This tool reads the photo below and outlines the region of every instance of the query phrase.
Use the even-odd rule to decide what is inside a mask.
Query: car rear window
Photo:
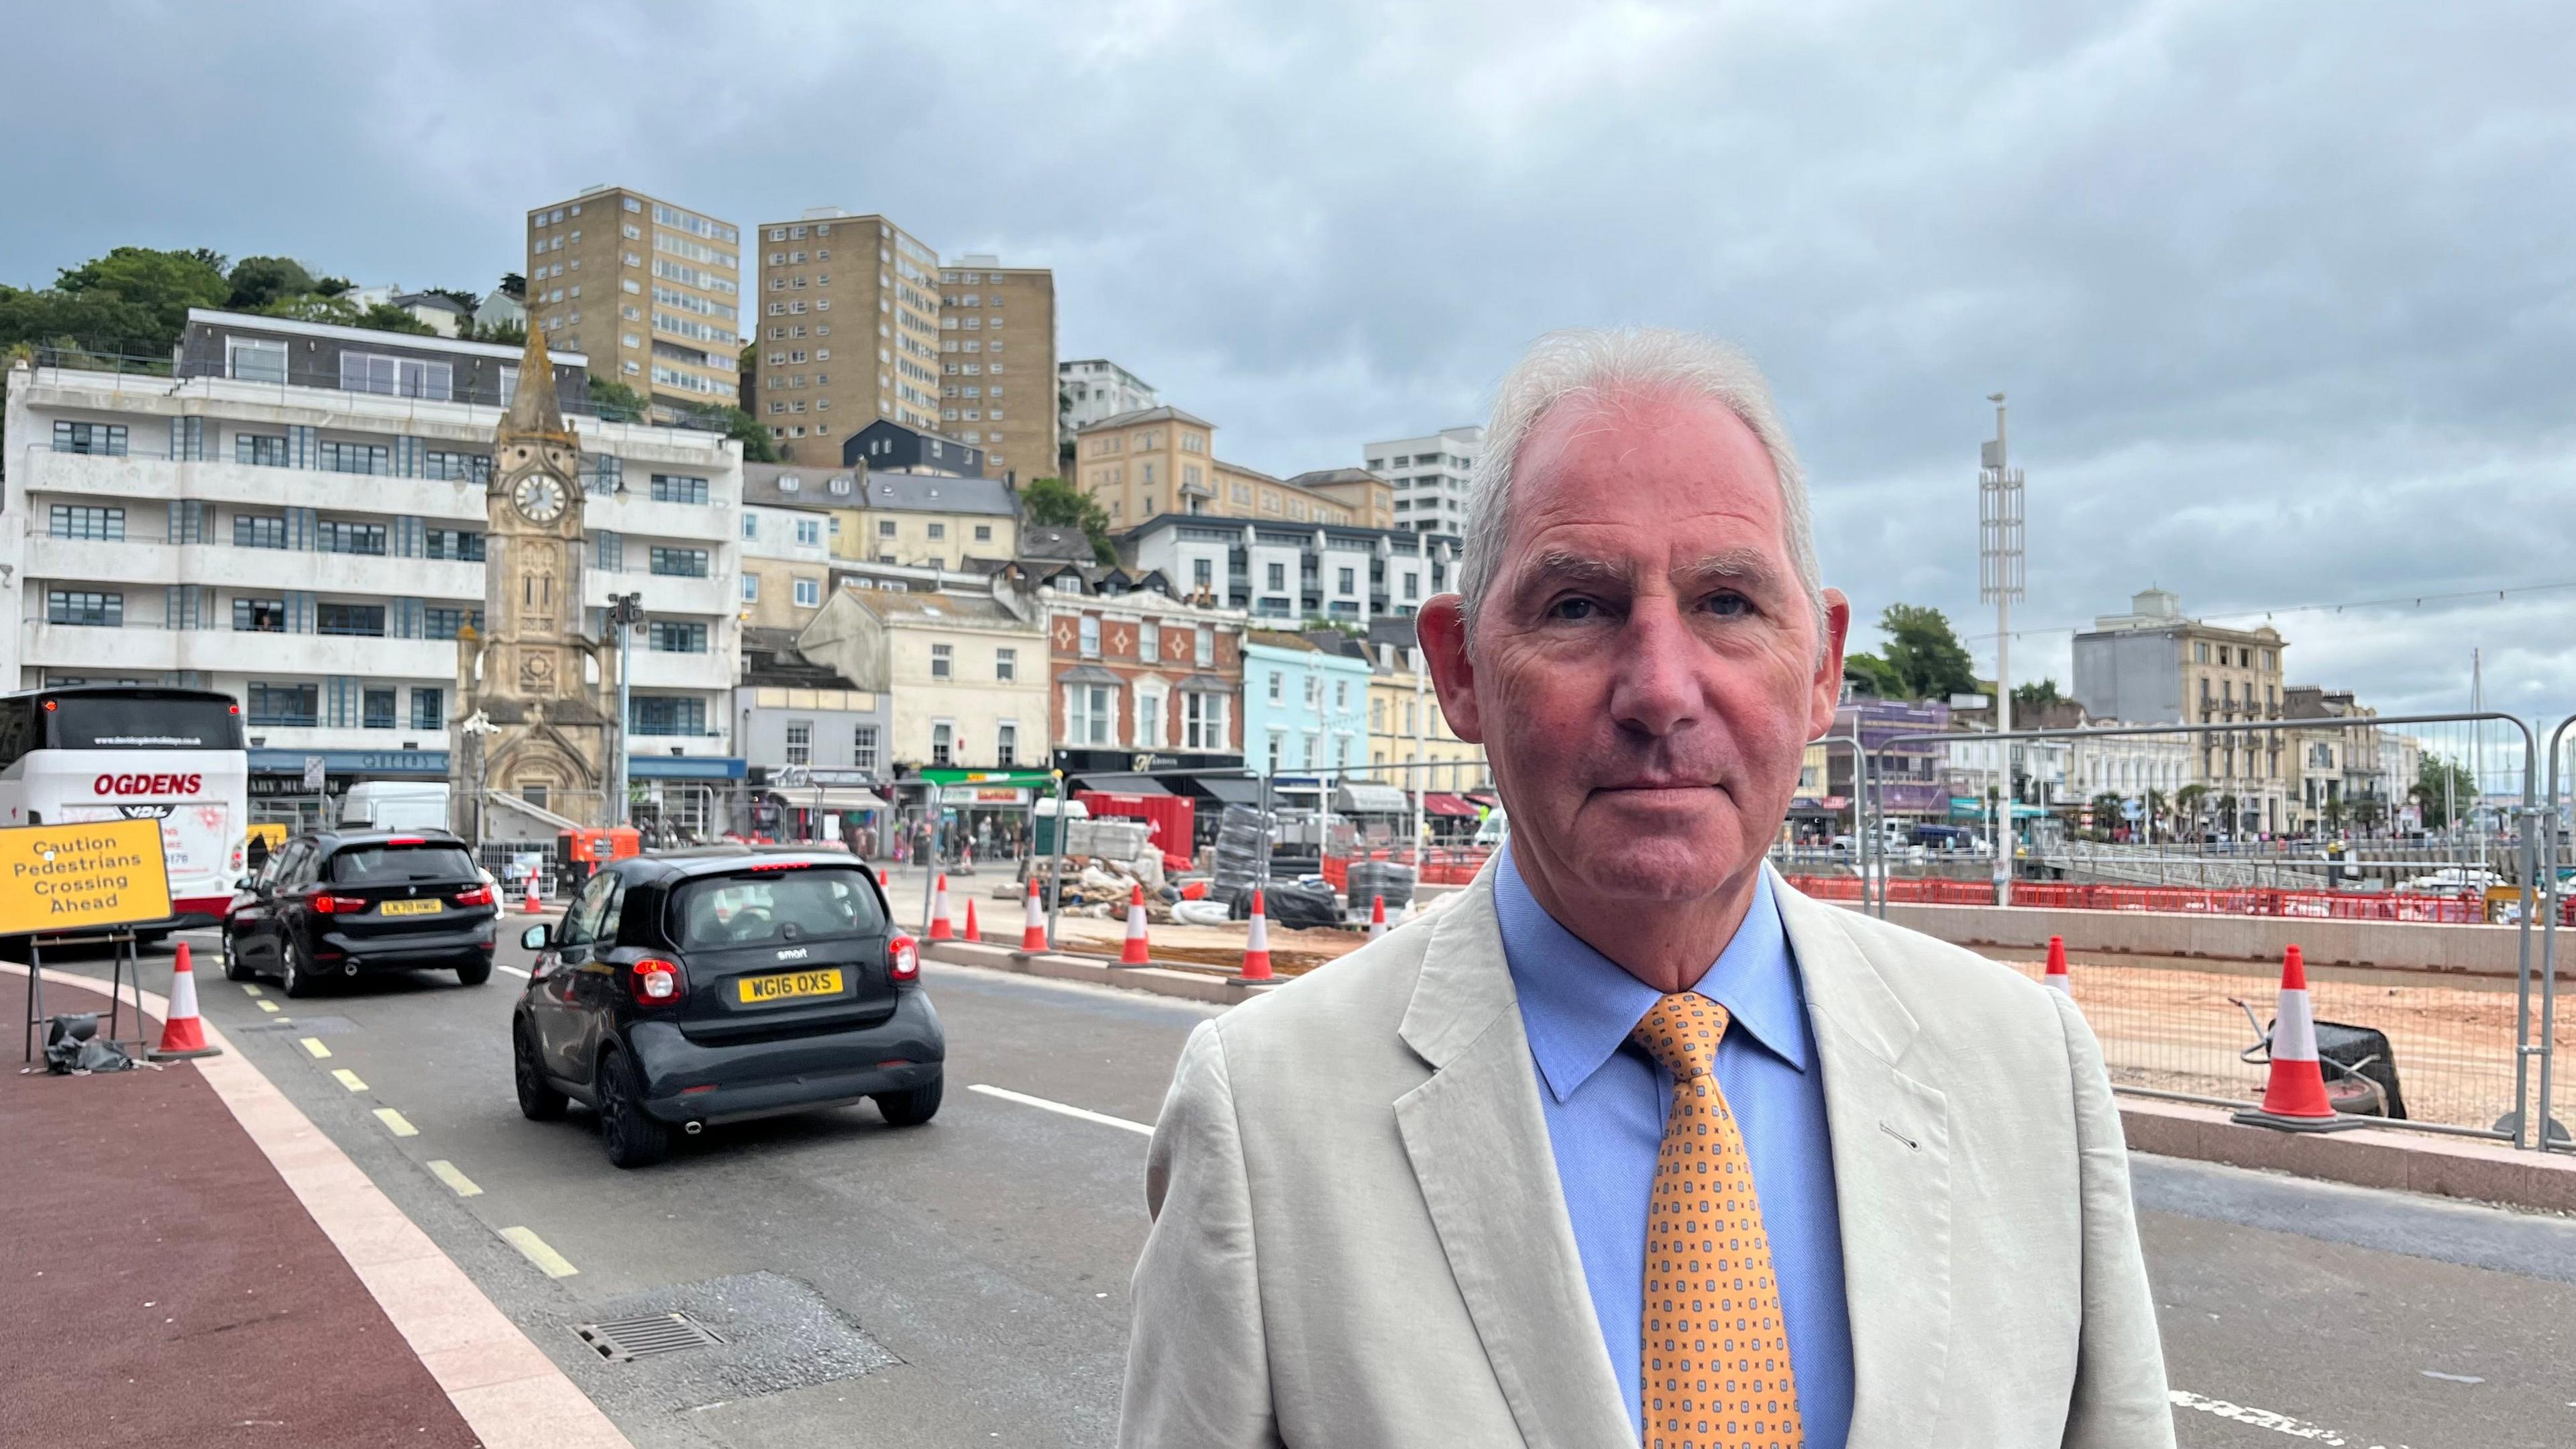
[[[356,886],[390,885],[479,879],[473,863],[461,847],[441,844],[402,845],[390,844],[349,847],[334,854],[327,865],[331,883]]]
[[[856,870],[823,867],[702,878],[685,884],[676,895],[679,940],[684,948],[718,948],[869,934],[882,930],[886,922],[872,884]]]

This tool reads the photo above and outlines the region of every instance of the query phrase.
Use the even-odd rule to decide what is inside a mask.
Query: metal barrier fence
[[[2316,1017],[2383,1032],[2400,1078],[2406,1117],[2389,1125],[2540,1146],[2530,1107],[2550,1100],[2552,970],[2532,953],[2532,924],[2544,905],[2555,930],[2555,884],[2556,828],[2545,853],[2537,837],[2539,741],[2530,726],[2509,714],[2466,713],[1884,736],[1871,751],[1883,761],[1897,745],[1934,746],[1969,764],[1947,778],[1987,788],[1971,802],[2031,828],[2015,831],[2007,898],[1994,882],[1927,870],[1900,880],[1895,867],[1937,863],[1889,847],[1882,802],[1863,795],[1854,832],[1860,879],[1847,889],[1882,917],[1891,902],[2465,924],[2486,919],[2485,883],[2511,884],[2518,967],[2510,986],[2411,973],[2310,970],[2310,995]],[[2091,964],[2075,976],[2075,989],[2120,1089],[2234,1108],[2259,1098],[2265,1076],[2258,1046],[2272,1011],[2274,968],[2212,964],[2205,968]],[[2413,747],[2432,759],[2445,782],[2464,764],[2467,778],[2446,800],[2411,799],[2402,807],[2439,822],[2430,877],[2450,889],[2414,892],[2359,889],[2370,873],[2424,872],[2427,861],[2377,859],[2281,841],[2303,819],[2323,824],[2308,782],[2367,731],[2370,750]],[[2084,749],[2140,755],[2178,752],[2192,777],[2242,780],[2244,796],[2191,786],[2155,856],[2167,870],[2180,847],[2205,878],[2189,886],[2117,878],[2137,857],[2062,849],[2072,819],[2113,810],[2109,791],[2050,799],[2051,782],[2079,779],[2074,756]],[[2120,814],[2151,841],[2165,809],[2141,799]],[[2435,748],[2395,731],[2437,732]],[[2286,780],[2300,780],[2304,798],[2289,797]],[[2297,750],[2323,745],[2312,766]],[[2337,889],[2349,871],[2357,888]],[[2067,880],[2089,872],[2113,879]]]

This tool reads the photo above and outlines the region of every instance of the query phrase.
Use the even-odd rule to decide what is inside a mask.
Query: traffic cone
[[[1257,888],[1253,892],[1247,939],[1240,976],[1244,981],[1266,981],[1272,979],[1272,975],[1263,892]]]
[[[1140,966],[1150,964],[1148,949],[1147,920],[1140,883],[1131,887],[1131,901],[1127,919],[1126,937],[1120,960],[1121,965]]]
[[[2277,1014],[2268,1038],[2270,1066],[2266,1091],[2260,1108],[2236,1112],[2231,1119],[2241,1124],[2310,1132],[2345,1130],[2363,1125],[2360,1119],[2335,1113],[2328,1099],[2320,1065],[2315,1030],[2300,948],[2291,944],[2286,951]]]
[[[1372,916],[1368,934],[1371,940],[1381,936],[1389,929],[1383,897],[1373,895]]]
[[[951,940],[955,937],[945,873],[936,875],[929,940]]]
[[[967,898],[964,924],[960,938],[965,942],[980,943],[980,935],[975,902],[971,895]]]
[[[200,1016],[193,976],[191,946],[183,941],[177,945],[163,1035],[159,1046],[147,1053],[150,1059],[161,1060],[193,1058],[217,1054],[219,1049],[208,1045]]]
[[[890,879],[888,870],[881,866],[877,874],[878,882],[881,888],[890,888]]]
[[[2071,988],[2067,960],[2062,936],[2051,935],[2049,941],[2044,984],[2071,996]]]
[[[1033,873],[1028,886],[1021,951],[1032,953],[1048,949],[1045,923],[1040,898],[1040,885]]]
[[[523,901],[523,913],[528,914],[543,914],[544,910],[539,881],[539,875],[533,870],[527,878]]]

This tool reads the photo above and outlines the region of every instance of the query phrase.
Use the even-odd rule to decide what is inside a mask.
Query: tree
[[[2088,806],[2091,814],[2096,838],[2106,841],[2112,839],[2114,831],[2124,820],[2125,799],[2115,793],[2102,793],[2093,797]]]
[[[2203,835],[2204,813],[2210,793],[2205,786],[2194,783],[2181,787],[2176,793],[2174,801],[2180,833],[2187,833],[2195,837]]]
[[[2150,788],[2142,795],[2143,823],[2151,828],[2157,823],[2166,819],[2173,808],[2172,803],[2161,789]]]
[[[1973,692],[1977,687],[1966,650],[1959,642],[1948,620],[1939,609],[1898,603],[1887,606],[1878,625],[1888,638],[1880,653],[1847,656],[1847,663],[1855,663],[1863,676],[1883,684],[1892,677],[1896,688],[1880,692],[1887,698],[1946,700],[1952,694]]]
[[[610,379],[593,376],[588,385],[589,399],[598,416],[604,421],[627,422],[643,419],[648,407],[647,400],[636,390]]]
[[[742,444],[745,461],[771,463],[780,461],[772,435],[767,427],[740,407],[711,406],[698,409],[695,415],[701,419],[718,424],[727,435]]]
[[[2478,791],[2471,773],[2464,763],[2447,757],[2428,753],[2421,758],[2416,782],[2409,791],[2410,798],[2418,805],[2421,818],[2426,829],[2447,829],[2456,821],[2468,821],[2477,804]]]
[[[2217,816],[2222,830],[2232,835],[2238,830],[2238,797],[2229,792],[2220,794],[2215,801]]]
[[[445,297],[457,303],[469,316],[482,304],[480,295],[470,290],[434,287],[425,289],[427,294]]]
[[[1901,699],[1907,697],[1904,680],[1888,662],[1874,654],[1863,652],[1844,656],[1844,678],[1859,692],[1880,699]]]
[[[512,299],[524,302],[526,294],[526,280],[523,275],[515,272],[505,272],[499,279],[499,292]]]
[[[2017,720],[2028,709],[2034,716],[2041,710],[2066,699],[2053,678],[2044,678],[2039,681],[2017,686],[2011,691]]]
[[[224,307],[231,290],[216,254],[203,251],[174,251],[121,247],[77,267],[64,269],[50,289],[22,289],[0,286],[0,346],[22,341],[54,346],[73,342],[99,352],[162,358],[175,347],[190,307]]]
[[[375,330],[422,335],[436,335],[436,329],[404,309],[387,302],[373,303],[359,314],[352,325]]]
[[[1105,566],[1116,563],[1115,550],[1109,539],[1110,521],[1104,507],[1090,495],[1080,492],[1061,478],[1047,477],[1032,480],[1019,491],[1027,524],[1079,527],[1090,541],[1096,562]]]
[[[477,323],[467,318],[460,332],[466,339],[512,346],[523,346],[528,338],[524,321],[508,320],[489,323]]]
[[[236,311],[258,312],[285,297],[309,293],[314,290],[315,280],[304,266],[294,259],[280,256],[246,257],[232,267],[228,279],[231,291],[226,305]]]

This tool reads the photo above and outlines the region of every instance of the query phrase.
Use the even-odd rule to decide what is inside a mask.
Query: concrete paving
[[[585,1113],[551,1125],[522,1120],[511,1097],[505,1022],[520,978],[506,973],[475,989],[429,974],[288,1002],[201,974],[206,1011],[641,1446],[1109,1444],[1127,1328],[1127,1277],[1147,1226],[1140,1195],[1145,1136],[1185,1033],[1215,1008],[1086,986],[933,964],[925,976],[951,1037],[949,1091],[940,1118],[922,1129],[888,1129],[870,1106],[712,1131],[645,1173],[610,1169]],[[2215,1449],[2282,1444],[2540,1446],[2576,1443],[2576,1222],[2157,1159],[2140,1160],[2144,1232],[2162,1311],[2181,1443]],[[684,1308],[739,1340],[723,1348],[617,1364],[601,1359],[573,1331],[601,1317]],[[418,1135],[396,1137],[377,1109],[394,1110]],[[550,1276],[527,1238],[572,1272]]]

